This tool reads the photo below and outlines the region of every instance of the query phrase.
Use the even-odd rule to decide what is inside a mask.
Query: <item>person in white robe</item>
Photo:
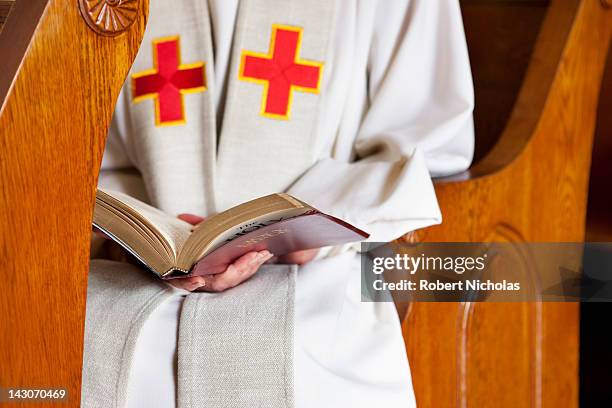
[[[387,242],[414,230],[442,222],[431,178],[460,172],[470,167],[473,151],[473,86],[458,0],[243,0],[185,0],[178,2],[151,0],[149,19],[143,43],[118,100],[103,159],[99,185],[126,192],[172,214],[211,215],[252,198],[283,191],[371,233],[369,241]],[[360,258],[355,246],[321,249],[313,260],[295,268],[295,284],[287,320],[292,324],[289,394],[282,403],[267,405],[254,396],[250,406],[323,407],[408,407],[416,405],[400,322],[393,303],[361,301]],[[130,265],[93,260],[90,273],[84,361],[83,406],[171,407],[180,406],[204,406],[202,400],[179,394],[197,392],[181,386],[180,361],[185,305],[188,299],[205,299],[210,293],[191,292],[175,288]],[[281,92],[273,95],[274,86],[249,72],[246,57],[274,60],[283,34],[299,36],[293,61],[301,66],[318,69],[319,80],[289,87],[289,99]],[[202,69],[204,84],[186,82],[178,100],[136,81],[161,71],[172,62],[175,70]],[[121,303],[121,296],[152,286],[165,294],[125,322],[111,319],[101,320],[104,305]],[[109,390],[101,373],[107,373],[100,355],[119,356],[121,364]],[[123,348],[110,350],[107,336],[124,329],[132,341],[119,341]],[[179,61],[167,60],[161,45],[175,46],[170,54],[178,53]],[[231,404],[209,399],[208,403],[236,407],[244,405],[229,397]],[[244,283],[224,292],[225,297],[237,296]],[[196,361],[205,378],[214,368]],[[129,282],[116,278],[121,268]],[[107,348],[99,350],[103,338]],[[266,273],[261,267],[255,277]]]

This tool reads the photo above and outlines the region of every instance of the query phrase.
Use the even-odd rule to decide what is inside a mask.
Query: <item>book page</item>
[[[177,266],[183,269],[189,269],[197,261],[209,253],[236,238],[258,229],[295,216],[301,215],[314,209],[306,204],[301,202],[286,194],[277,193],[255,199],[232,208],[208,218],[198,225],[180,253],[177,262]]]
[[[102,196],[106,202],[127,213],[132,218],[140,219],[153,229],[162,240],[169,245],[175,258],[191,234],[193,226],[190,224],[181,220],[143,202],[123,193],[98,189],[107,196]]]
[[[122,212],[109,205],[102,201],[98,200],[94,209],[94,216],[93,225],[113,240],[138,259],[150,269],[159,275],[163,274],[174,267],[175,259],[174,254],[168,250],[152,232]]]

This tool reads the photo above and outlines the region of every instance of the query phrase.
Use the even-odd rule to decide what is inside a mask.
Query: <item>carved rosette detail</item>
[[[139,8],[139,0],[78,0],[81,14],[88,26],[100,35],[109,36],[116,36],[126,31],[137,19]]]

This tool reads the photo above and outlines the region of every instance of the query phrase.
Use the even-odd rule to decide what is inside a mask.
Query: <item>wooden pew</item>
[[[428,228],[406,237],[412,241],[537,242],[581,242],[584,238],[588,179],[599,89],[612,29],[612,12],[609,1],[592,0],[512,1],[463,0],[462,5],[475,80],[476,96],[476,139],[484,137],[485,148],[476,149],[479,160],[467,173],[436,181],[436,188],[444,219],[443,225]],[[404,331],[418,407],[574,407],[578,405],[578,381],[579,305],[574,303],[490,303],[414,303],[407,306],[404,322]],[[512,6],[532,8],[528,12],[543,16],[524,77],[521,73],[521,52],[495,43],[501,26],[491,24],[489,37],[483,27],[516,10]],[[527,39],[540,18],[533,15],[516,21],[514,29],[520,38]],[[520,89],[515,98],[503,83],[507,76],[510,85],[519,79]],[[499,63],[510,59],[517,65]]]
[[[14,3],[10,12],[0,35],[0,228],[0,387],[68,388],[67,406],[79,407],[81,375],[83,332],[91,223],[96,182],[106,135],[117,96],[138,49],[143,34],[148,7],[148,0],[105,1],[108,7],[126,7],[122,24],[105,26],[106,18],[96,25],[96,12],[90,8],[95,2],[84,0],[19,0]],[[43,406],[48,404],[37,401],[22,406]]]
[[[79,405],[82,340],[90,225],[94,191],[104,140],[116,96],[143,35],[147,1],[131,1],[139,9],[134,23],[117,36],[83,19],[75,1],[45,0],[17,1],[0,35],[0,106],[0,386],[69,387],[69,406]],[[437,190],[446,223],[419,232],[410,238],[431,241],[578,241],[583,238],[586,189],[597,93],[612,23],[608,3],[598,0],[557,0],[545,3],[544,17],[525,77],[513,76],[522,86],[516,102],[510,91],[492,116],[484,103],[476,109],[477,137],[501,133],[501,137],[480,144],[478,155],[485,157],[464,175],[437,181]],[[577,304],[411,304],[404,323],[418,406],[577,406]],[[508,2],[463,1],[464,12],[505,6]],[[473,52],[483,38],[470,38],[470,21],[466,20],[474,67],[481,63]],[[486,97],[486,82],[475,71],[477,96]]]

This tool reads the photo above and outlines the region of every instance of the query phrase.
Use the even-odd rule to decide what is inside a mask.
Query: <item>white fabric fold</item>
[[[214,407],[219,408],[290,408],[294,407],[293,368],[293,338],[296,265],[266,265],[252,278],[230,291],[219,293],[192,293],[186,297],[181,313],[178,346],[178,408]]]
[[[412,156],[401,161],[391,162],[366,162],[346,163],[331,159],[321,160],[311,170],[289,189],[290,193],[323,211],[336,216],[367,231],[371,234],[369,241],[386,242],[394,239],[414,229],[441,222],[441,216],[422,152],[416,150]]]
[[[129,374],[137,340],[143,325],[151,313],[162,303],[172,295],[172,291],[150,273],[130,264],[104,260],[92,260],[89,273],[83,359],[81,406],[87,408],[124,407],[126,402]]]
[[[439,223],[442,219],[430,176],[451,174],[465,170],[471,162],[473,149],[473,128],[472,113],[474,100],[470,69],[459,7],[456,1],[413,1],[370,2],[369,16],[375,16],[371,23],[375,27],[367,53],[368,80],[366,90],[355,87],[347,103],[350,108],[363,97],[363,116],[354,136],[344,134],[343,129],[356,126],[350,115],[344,117],[330,157],[322,157],[289,188],[288,192],[324,211],[353,223],[371,234],[370,241],[391,241],[412,230]],[[341,30],[351,30],[351,15],[346,9],[338,12],[348,17]],[[364,52],[359,42],[353,52],[358,55]],[[363,24],[357,15],[354,24]],[[336,81],[340,83],[347,80],[337,76]]]

